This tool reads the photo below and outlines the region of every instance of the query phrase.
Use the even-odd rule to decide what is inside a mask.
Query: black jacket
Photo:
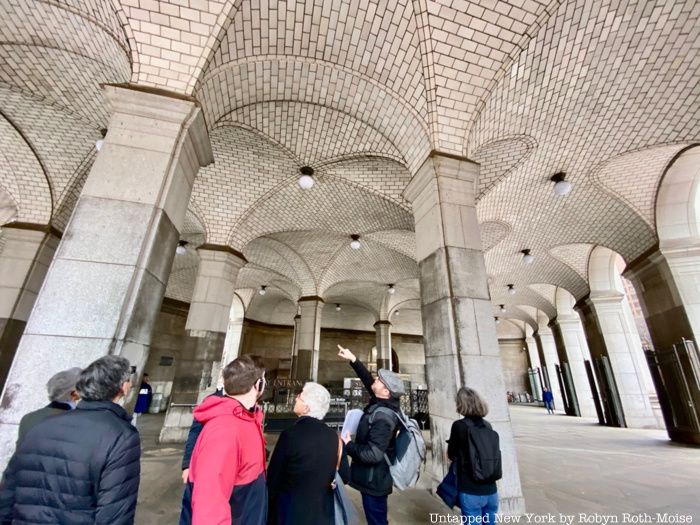
[[[376,414],[372,417],[372,412],[380,405],[391,409],[397,413],[400,409],[400,400],[393,397],[387,400],[376,398],[371,390],[371,386],[374,381],[370,373],[360,361],[356,360],[351,366],[362,381],[371,396],[369,404],[365,407],[363,416],[360,420],[355,440],[348,443],[346,447],[346,453],[352,458],[350,486],[361,492],[374,496],[384,496],[392,493],[393,483],[389,469],[384,457],[385,452],[392,462],[395,458],[396,429],[399,423],[398,416],[394,417],[381,412]]]
[[[268,523],[276,525],[288,524],[292,525],[326,525],[334,523],[334,500],[331,484],[335,476],[339,445],[339,440],[336,432],[317,419],[305,416],[298,419],[292,427],[281,434],[268,466],[268,492],[269,502]],[[343,452],[339,472],[346,483],[350,475],[347,458]]]
[[[69,404],[56,401],[52,401],[49,405],[23,416],[20,422],[17,443],[19,444],[24,438],[31,428],[47,418],[64,414],[73,408]]]
[[[132,524],[134,520],[140,474],[140,438],[125,410],[117,404],[107,401],[81,401],[76,409],[39,423],[28,432],[7,467],[0,490],[0,523],[7,524],[33,523],[72,524]]]
[[[469,451],[469,445],[467,424],[462,420],[458,420],[453,423],[448,444],[448,458],[453,461],[457,461],[457,467],[458,487],[460,492],[473,495],[489,495],[497,492],[497,486],[495,482],[491,483],[484,483],[475,481],[471,474],[471,467]],[[477,426],[485,426],[492,429],[490,424],[482,418],[477,416],[469,416],[469,419]]]

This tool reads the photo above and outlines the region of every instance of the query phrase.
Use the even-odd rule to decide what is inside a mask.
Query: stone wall
[[[500,351],[506,391],[520,393],[529,391],[527,374],[528,364],[527,353],[524,339],[499,339],[499,347]]]
[[[352,377],[352,369],[336,356],[338,344],[351,349],[363,362],[368,363],[371,358],[371,353],[376,344],[376,332],[324,328],[321,332],[319,370],[319,382],[326,384],[339,382],[346,377]],[[275,376],[281,360],[289,358],[292,349],[293,327],[266,324],[247,319],[244,323],[241,347],[241,353],[258,356],[262,359],[271,376]],[[399,372],[411,375],[414,383],[418,385],[425,385],[425,376],[422,337],[408,334],[392,334],[392,346],[399,359]]]

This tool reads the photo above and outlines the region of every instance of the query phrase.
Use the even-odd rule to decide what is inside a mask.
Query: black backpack
[[[479,483],[492,483],[502,478],[502,467],[499,434],[491,428],[488,423],[484,421],[483,425],[478,426],[468,418],[463,419],[467,429],[467,436],[469,455],[470,471],[472,479]]]

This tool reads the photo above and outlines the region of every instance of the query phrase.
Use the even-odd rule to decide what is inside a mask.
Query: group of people
[[[394,487],[389,465],[394,459],[401,397],[405,392],[400,376],[382,368],[375,379],[350,350],[339,346],[338,356],[347,361],[370,393],[370,403],[365,407],[354,437],[347,434],[340,436],[323,422],[330,405],[330,394],[322,385],[309,381],[295,399],[294,413],[299,417],[293,426],[281,434],[267,465],[262,412],[258,402],[266,387],[265,370],[249,356],[240,356],[223,369],[223,389],[209,396],[193,410],[194,421],[186,444],[182,467],[184,488],[180,524],[239,524],[244,525],[335,524],[335,502],[336,478],[361,492],[364,514],[369,525],[388,524],[388,497]],[[128,360],[108,354],[83,369],[62,371],[48,382],[50,405],[23,418],[16,450],[4,474],[0,490],[0,523],[133,523],[139,486],[141,449],[139,435],[126,410],[120,404],[130,391],[132,376]],[[468,427],[489,425],[484,419],[488,406],[473,389],[461,388],[456,396],[457,410],[464,418],[453,424],[448,447],[449,460],[456,461],[460,493],[459,504],[464,516],[481,516],[482,523],[494,523],[499,501],[495,483],[479,483],[470,475]],[[142,388],[143,395],[150,394],[150,389]]]

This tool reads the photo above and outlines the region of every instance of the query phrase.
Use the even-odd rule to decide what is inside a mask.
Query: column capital
[[[319,296],[304,296],[299,298],[297,302],[299,303],[310,302],[318,302],[324,304],[325,304],[325,301]]]
[[[232,256],[238,259],[241,263],[241,267],[248,262],[244,255],[240,252],[226,245],[207,244],[203,244],[197,247],[197,252],[201,254],[205,252],[219,252],[227,254]]]
[[[461,157],[433,150],[418,169],[404,191],[404,196],[409,202],[413,203],[419,196],[431,183],[435,182],[440,178],[446,178],[457,179],[475,185],[478,178],[479,170],[479,164],[465,157]]]
[[[33,231],[45,233],[50,234],[60,239],[62,238],[62,232],[50,224],[31,223],[23,222],[12,222],[1,226],[3,230],[4,229],[12,229],[28,231]]]
[[[621,304],[625,298],[625,294],[623,293],[612,290],[601,292],[593,292],[589,295],[589,299],[591,303],[595,306],[612,305]]]

